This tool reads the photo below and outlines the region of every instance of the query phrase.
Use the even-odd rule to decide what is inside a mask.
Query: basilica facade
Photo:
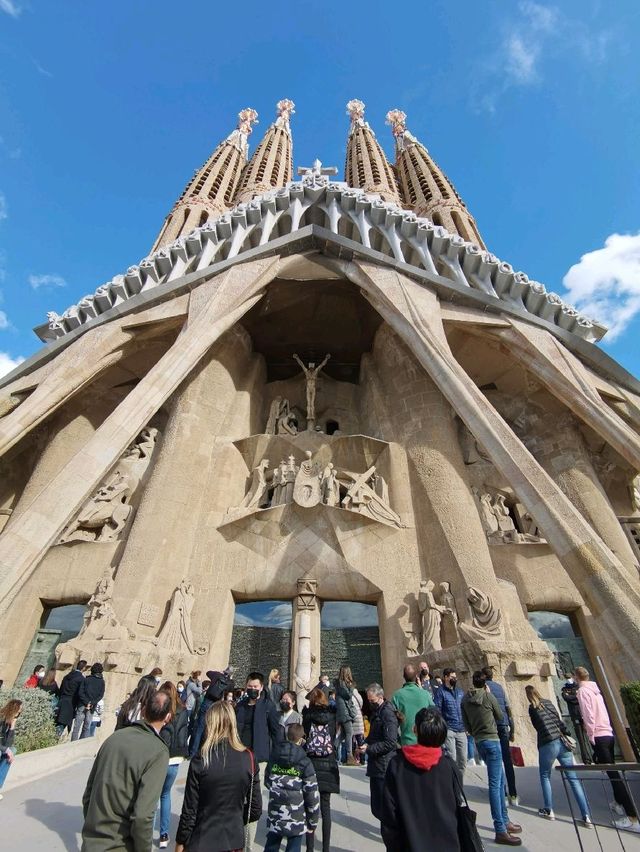
[[[246,601],[290,600],[293,616],[289,666],[291,685],[302,698],[324,670],[320,642],[322,605],[329,600],[376,605],[384,687],[396,689],[406,660],[426,658],[433,668],[454,665],[463,684],[473,669],[490,664],[509,690],[524,751],[534,754],[523,688],[530,683],[550,697],[566,663],[532,627],[531,612],[567,615],[609,704],[624,751],[628,748],[617,690],[621,681],[640,678],[640,495],[634,481],[640,469],[640,384],[596,345],[607,329],[489,252],[465,202],[422,144],[407,130],[404,112],[388,112],[396,157],[389,163],[357,100],[350,102],[344,181],[318,161],[294,174],[291,123],[295,104],[283,99],[272,124],[249,158],[248,142],[257,113],[243,109],[236,127],[195,174],[167,217],[149,256],[35,329],[44,347],[0,383],[0,677],[16,679],[48,612],[67,605],[86,605],[81,630],[49,649],[63,672],[81,657],[105,664],[108,703],[114,708],[140,676],[158,664],[169,678],[183,678],[193,669],[223,669],[230,658],[235,608]]]

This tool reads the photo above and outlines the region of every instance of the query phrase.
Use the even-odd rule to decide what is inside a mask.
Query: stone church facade
[[[553,653],[529,625],[529,611],[567,613],[584,641],[625,748],[623,718],[614,711],[619,683],[640,677],[640,593],[636,523],[640,526],[640,495],[633,482],[640,468],[640,384],[596,345],[606,329],[487,251],[472,215],[425,147],[410,134],[399,109],[387,114],[395,139],[396,161],[389,164],[357,100],[350,102],[345,181],[318,163],[292,174],[291,100],[279,102],[278,115],[249,159],[248,138],[258,115],[250,108],[192,179],[167,218],[150,255],[36,330],[45,346],[0,383],[0,673],[7,682],[16,677],[45,610],[67,604],[88,604],[81,633],[56,648],[57,667],[66,671],[81,657],[104,662],[109,706],[115,707],[140,676],[158,664],[169,678],[185,677],[193,669],[224,668],[229,658],[235,606],[245,601],[292,601],[291,685],[302,697],[321,673],[320,614],[324,600],[363,602],[377,605],[384,686],[395,690],[405,661],[424,657],[436,668],[454,664],[463,683],[473,669],[490,663],[509,688],[522,743],[531,754],[534,740],[526,717],[525,684],[552,695]]]

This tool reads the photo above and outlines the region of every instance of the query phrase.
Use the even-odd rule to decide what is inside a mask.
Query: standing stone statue
[[[435,586],[432,580],[427,581],[423,580],[420,584],[418,599],[418,607],[422,617],[422,654],[426,654],[432,651],[438,651],[442,649],[440,631],[442,616],[445,608],[437,604],[433,594]]]
[[[477,503],[480,517],[483,527],[488,538],[492,537],[498,533],[499,529],[498,521],[495,514],[492,503],[492,495],[486,492],[481,494],[476,488],[471,488]]]
[[[191,655],[204,653],[204,649],[195,647],[192,634],[191,621],[191,614],[195,601],[195,594],[193,585],[184,578],[172,595],[169,611],[167,618],[158,636],[158,644],[163,650],[180,653],[186,653]]]
[[[264,459],[253,469],[252,481],[249,490],[240,505],[229,510],[229,512],[233,512],[244,509],[250,510],[261,508],[266,505],[268,488],[267,477],[267,472],[270,463],[268,459]]]
[[[505,542],[517,542],[519,539],[515,526],[505,502],[505,495],[498,493],[495,498],[493,504],[492,509],[498,524],[498,536]]]
[[[278,396],[271,403],[265,434],[284,434],[292,436],[296,435],[298,431],[296,418],[294,414],[290,409],[289,400]]]
[[[458,627],[459,619],[456,606],[455,598],[451,590],[451,586],[449,582],[440,582],[438,589],[438,603],[445,609],[442,615],[441,632],[441,643],[444,648],[451,647],[459,642],[459,638]]]
[[[471,624],[463,622],[459,624],[459,632],[464,639],[484,639],[501,636],[503,632],[502,615],[500,609],[495,606],[490,596],[475,587],[469,587],[467,591],[467,599],[469,603],[471,614]]]
[[[339,489],[339,483],[337,477],[337,472],[333,464],[329,463],[325,468],[323,472],[321,485],[322,491],[322,501],[329,506],[338,506],[340,498]]]
[[[308,431],[313,431],[315,427],[315,405],[317,385],[317,378],[319,373],[327,363],[331,357],[329,353],[317,367],[313,361],[305,366],[296,353],[293,357],[302,369],[304,373],[306,382],[307,428]]]

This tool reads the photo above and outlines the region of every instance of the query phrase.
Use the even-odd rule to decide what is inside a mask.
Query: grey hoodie
[[[477,742],[485,740],[499,741],[497,726],[503,719],[503,714],[495,697],[485,689],[471,688],[462,700],[461,708],[466,731],[472,735]]]

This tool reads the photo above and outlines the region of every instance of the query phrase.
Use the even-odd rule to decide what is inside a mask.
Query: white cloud
[[[5,312],[0,310],[0,330],[4,330],[10,327],[10,323],[7,316]]]
[[[65,287],[67,283],[63,277],[57,274],[48,274],[36,275],[32,274],[28,276],[28,281],[31,287],[35,290],[44,287]]]
[[[552,31],[558,22],[559,14],[556,8],[542,5],[531,0],[523,0],[519,4],[519,9],[522,14],[528,21],[534,31],[543,32],[548,32]]]
[[[5,195],[0,191],[0,221],[8,218],[8,209]]]
[[[507,38],[505,46],[507,57],[506,72],[514,80],[519,83],[525,84],[530,82],[536,78],[536,63],[539,53],[539,46],[530,44],[526,46],[521,36],[516,34],[512,34]]]
[[[574,264],[564,276],[563,282],[567,290],[567,300],[583,313],[596,319],[609,327],[607,340],[613,340],[621,334],[636,314],[640,313],[640,232],[634,235],[613,233],[605,241],[604,247],[583,255],[578,263]]]
[[[8,353],[0,351],[0,376],[3,376],[11,371],[25,360],[21,355],[14,359]]]
[[[0,11],[4,12],[12,17],[17,18],[20,14],[22,10],[19,4],[13,0],[0,0]]]

